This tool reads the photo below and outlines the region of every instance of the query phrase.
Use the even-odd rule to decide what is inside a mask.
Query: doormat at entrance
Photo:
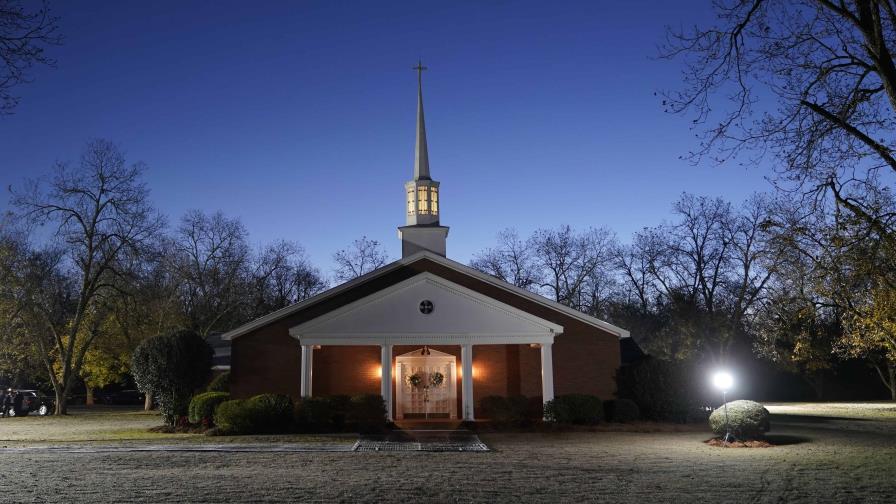
[[[354,451],[404,451],[447,452],[485,452],[490,451],[487,445],[480,440],[477,435],[469,431],[462,430],[440,431],[416,431],[398,430],[384,436],[363,436],[354,444]]]

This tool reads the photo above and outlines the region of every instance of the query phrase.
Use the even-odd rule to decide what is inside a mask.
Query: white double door
[[[396,419],[457,419],[456,370],[456,356],[433,350],[421,349],[396,357]]]

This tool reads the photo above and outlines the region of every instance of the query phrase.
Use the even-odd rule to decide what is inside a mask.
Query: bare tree
[[[372,240],[363,235],[360,239],[354,240],[351,246],[334,253],[333,258],[336,264],[334,271],[334,277],[339,282],[344,282],[356,278],[385,265],[388,261],[388,255],[377,240]]]
[[[633,236],[632,243],[616,248],[616,266],[622,277],[623,291],[634,294],[640,311],[645,314],[650,311],[652,305],[658,294],[656,274],[662,261],[661,257],[666,253],[665,243],[660,230],[653,228],[645,228]]]
[[[295,242],[279,241],[264,248],[256,258],[253,275],[256,299],[252,316],[257,317],[308,298],[324,290],[328,286],[317,268],[313,267],[307,257],[303,248]]]
[[[614,247],[614,239],[609,230],[602,228],[591,228],[581,233],[576,233],[568,224],[555,229],[541,229],[536,231],[531,239],[536,262],[542,271],[540,287],[546,295],[550,295],[556,301],[578,309],[583,308],[584,291],[589,279],[600,266],[612,263],[612,251]]]
[[[181,308],[189,327],[205,338],[212,332],[230,329],[245,319],[244,312],[248,305],[251,280],[251,252],[247,242],[247,232],[239,219],[230,219],[220,212],[209,215],[196,210],[185,213],[167,249],[168,265],[177,282]]]
[[[52,336],[52,347],[41,349],[48,354],[53,351],[59,363],[59,372],[49,372],[56,392],[56,414],[66,414],[67,399],[81,369],[85,355],[98,335],[95,323],[102,318],[102,299],[117,295],[116,281],[129,274],[128,256],[138,256],[144,252],[147,243],[163,226],[163,220],[153,209],[148,200],[148,190],[141,179],[144,168],[142,164],[127,165],[119,148],[107,140],[93,140],[88,143],[78,166],[73,169],[63,162],[57,165],[53,178],[47,183],[32,180],[23,191],[15,192],[13,200],[23,219],[55,226],[53,233],[65,252],[66,262],[53,270],[51,278],[61,275],[71,280],[70,286],[59,293],[59,298],[72,300],[62,315],[45,312],[43,323]]]
[[[896,63],[892,57],[896,42],[896,4],[890,0],[858,0],[851,2],[824,0],[739,0],[714,3],[719,24],[686,32],[671,32],[663,55],[685,62],[683,89],[666,94],[665,104],[670,112],[690,115],[703,140],[691,157],[694,161],[708,155],[720,162],[746,153],[751,162],[769,152],[780,161],[778,182],[809,197],[809,203],[816,204],[827,197],[865,223],[892,246],[896,241],[893,213],[877,207],[866,196],[879,191],[896,172]]]
[[[540,272],[535,262],[531,240],[522,240],[515,229],[505,229],[498,234],[498,245],[475,254],[470,266],[478,270],[521,288],[532,290],[537,289],[540,282]]]
[[[26,10],[18,0],[0,0],[0,62],[4,63],[0,67],[0,115],[11,114],[19,102],[19,98],[12,94],[12,89],[20,84],[29,82],[29,70],[36,64],[55,66],[55,61],[44,53],[46,46],[61,44],[62,39],[58,31],[58,17],[51,14],[47,3],[43,2],[40,7],[33,11]]]
[[[647,337],[648,345],[670,356],[697,355],[724,362],[735,343],[742,342],[747,349],[750,330],[748,316],[753,316],[773,270],[774,260],[763,229],[768,213],[766,198],[757,195],[750,198],[739,209],[722,200],[685,194],[673,206],[673,220],[657,227],[645,229],[635,235],[631,244],[616,250],[616,263],[620,275],[621,291],[634,298],[638,305],[638,312],[655,329],[657,316],[667,319],[667,324]],[[624,310],[631,323],[638,325],[638,321],[631,321],[632,310]]]

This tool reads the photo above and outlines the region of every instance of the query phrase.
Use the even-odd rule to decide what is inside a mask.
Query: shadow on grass
[[[774,423],[809,423],[820,424],[829,423],[833,421],[867,422],[871,419],[863,418],[837,417],[827,416],[799,415],[776,413],[770,415],[770,420]]]
[[[811,442],[811,438],[803,436],[776,434],[766,434],[764,439],[774,446],[783,446],[799,444]]]

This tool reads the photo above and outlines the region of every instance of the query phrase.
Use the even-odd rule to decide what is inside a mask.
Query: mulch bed
[[[711,446],[725,448],[767,448],[774,447],[775,445],[765,440],[752,440],[740,441],[726,442],[719,438],[712,438],[703,442]]]

